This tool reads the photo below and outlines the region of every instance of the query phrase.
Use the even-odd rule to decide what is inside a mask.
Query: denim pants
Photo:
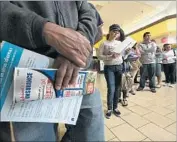
[[[66,133],[64,137],[63,136],[63,141],[77,142],[80,141],[105,141],[104,134],[104,123],[101,98],[100,95],[99,91],[96,89],[94,94],[85,96],[84,95],[83,99],[79,116],[76,125],[69,125],[65,128],[68,128]],[[15,139],[17,141],[32,141],[30,142],[39,141],[48,141],[53,142],[51,141],[56,141],[56,133],[57,135],[56,128],[56,124],[50,123],[13,123],[13,127]],[[10,138],[9,123],[0,122],[0,140],[1,142],[8,141],[9,141]]]
[[[149,86],[151,89],[155,89],[155,80],[156,68],[156,64],[155,63],[153,64],[143,64],[141,68],[141,72],[140,83],[140,87],[143,88],[145,87],[146,78],[148,75],[149,82]]]
[[[117,108],[118,106],[118,100],[121,94],[121,88],[122,72],[122,65],[105,65],[104,68],[104,73],[107,84],[107,104],[108,110],[112,110]]]

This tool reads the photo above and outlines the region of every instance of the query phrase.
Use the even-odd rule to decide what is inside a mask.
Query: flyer
[[[130,37],[126,37],[126,39],[118,45],[118,46],[114,51],[114,52],[119,53],[123,53],[126,49],[131,48],[136,44],[136,41]]]
[[[55,87],[55,77],[57,73],[57,69],[40,69],[34,68],[36,69],[24,68],[15,68],[14,74],[13,101],[15,103],[19,102],[32,101],[40,100],[45,99],[54,99],[58,98],[59,99],[63,97],[69,97],[85,95],[89,95],[93,94],[95,87],[96,76],[96,72],[88,71],[80,71],[77,77],[75,84],[71,85],[70,85],[63,90],[56,90]]]
[[[51,68],[53,64],[54,60],[50,58],[25,49],[23,48],[7,42],[2,42],[0,50],[1,56],[0,80],[0,104],[1,118],[1,122],[9,121],[16,122],[38,122],[59,123],[63,123],[75,125],[78,117],[83,96],[84,95],[78,95],[70,97],[62,97],[54,99],[40,99],[36,101],[29,101],[14,103],[13,90],[14,85],[13,82],[13,78],[15,67],[22,68],[34,68],[32,69],[39,68],[43,69],[46,68]]]

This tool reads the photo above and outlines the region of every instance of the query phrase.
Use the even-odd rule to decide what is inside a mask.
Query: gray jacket
[[[97,23],[94,11],[88,4],[86,1],[37,1],[33,2],[25,1],[15,1],[11,2],[7,1],[2,1],[4,2],[0,2],[0,9],[1,7],[0,16],[0,40],[4,40],[23,47],[36,52],[52,57],[56,57],[58,53],[52,48],[48,46],[43,38],[42,33],[43,28],[44,24],[48,21],[55,23],[64,27],[71,28],[75,30],[80,32],[88,38],[93,46],[97,32]]]
[[[143,43],[139,44],[139,48],[140,50],[141,56],[140,60],[142,64],[149,64],[156,63],[156,54],[155,56],[157,47],[156,44],[153,42],[151,42],[147,44]]]

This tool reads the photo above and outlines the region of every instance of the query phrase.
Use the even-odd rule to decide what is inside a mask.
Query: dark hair
[[[169,45],[172,45],[167,43],[163,45],[164,48]]]
[[[119,38],[115,39],[119,41],[120,39],[121,42],[125,40],[125,36],[124,32],[120,27],[119,33],[120,31],[120,38],[118,39]],[[109,34],[107,34],[106,37],[107,41],[109,38]]]
[[[137,44],[136,42],[132,48],[135,50],[136,48]]]
[[[107,41],[109,38],[109,34],[107,34],[106,37]]]
[[[120,38],[116,40],[120,40],[121,42],[125,40],[125,34],[123,30],[123,29],[120,28],[119,33],[120,31]]]
[[[146,35],[150,34],[150,32],[146,32],[143,34],[143,39]]]
[[[172,45],[167,43],[163,45],[163,50],[166,51],[166,46],[170,45]]]

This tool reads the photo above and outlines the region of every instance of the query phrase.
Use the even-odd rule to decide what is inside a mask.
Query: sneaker
[[[112,110],[108,110],[105,116],[106,116],[107,119],[110,119],[112,112]]]
[[[133,94],[131,95],[136,95],[136,94],[132,89],[129,93]]]
[[[144,88],[138,87],[137,91],[142,91],[143,89]]]
[[[161,88],[161,86],[162,85],[158,84],[157,83],[156,88]]]
[[[122,101],[122,99],[120,99],[119,98],[118,103],[121,103]]]
[[[169,83],[165,83],[164,85],[165,87],[169,87]]]
[[[135,84],[141,83],[138,81],[134,81]]]
[[[169,84],[170,89],[171,88],[173,88],[175,87],[171,84]]]
[[[151,90],[152,93],[156,93],[156,91],[153,87]]]
[[[125,99],[123,99],[122,104],[122,106],[128,106],[128,101]]]
[[[113,112],[115,116],[119,117],[121,113],[120,112],[118,109],[114,109]]]

